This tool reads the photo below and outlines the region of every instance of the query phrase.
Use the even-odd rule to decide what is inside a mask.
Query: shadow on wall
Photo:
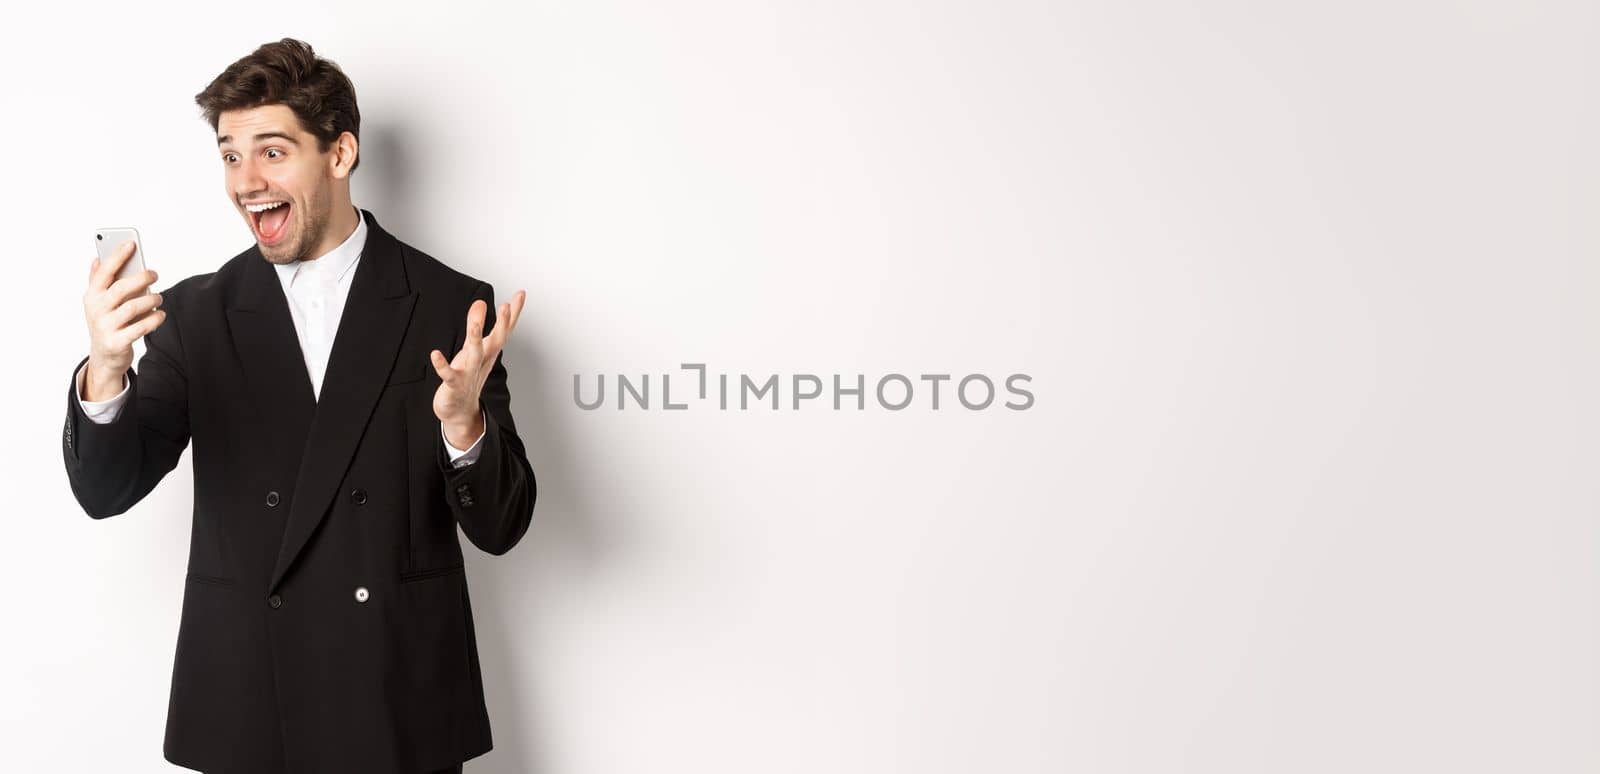
[[[360,167],[352,178],[352,187],[360,184],[361,194],[353,197],[355,206],[371,210],[390,232],[406,242],[405,231],[415,231],[423,225],[416,218],[417,211],[410,205],[419,200],[413,188],[414,167],[400,127],[380,123],[370,123],[363,127],[360,145]],[[440,258],[449,265],[450,259]]]
[[[555,774],[557,767],[545,755],[543,713],[562,713],[549,694],[528,694],[546,682],[541,677],[552,669],[541,656],[540,644],[560,634],[546,635],[535,626],[547,605],[571,610],[572,604],[558,604],[561,596],[598,570],[616,553],[616,540],[587,510],[573,481],[582,479],[571,467],[561,393],[537,388],[557,381],[545,377],[547,364],[539,356],[536,332],[524,328],[528,308],[502,355],[511,388],[513,417],[534,471],[538,489],[532,524],[520,543],[504,556],[495,557],[465,546],[475,627],[495,749],[466,767],[482,774]]]
[[[492,556],[479,551],[458,531],[468,566],[469,593],[495,749],[466,763],[465,770],[477,774],[555,774],[554,762],[545,757],[543,713],[558,714],[563,710],[534,694],[551,668],[541,658],[540,644],[548,639],[536,626],[547,604],[562,607],[556,600],[604,566],[620,549],[618,534],[589,513],[574,482],[578,480],[566,422],[574,416],[560,376],[543,356],[543,333],[534,322],[540,293],[515,273],[515,265],[501,265],[490,271],[470,272],[494,286],[495,304],[506,302],[518,288],[528,292],[521,320],[501,356],[508,375],[513,419],[536,477],[537,495],[531,526],[517,546],[504,556]],[[418,178],[403,128],[372,123],[363,128],[360,207],[370,209],[393,234],[453,267],[492,265],[494,257],[464,255],[449,249],[450,223],[430,223],[427,181]],[[430,234],[426,247],[418,238]]]

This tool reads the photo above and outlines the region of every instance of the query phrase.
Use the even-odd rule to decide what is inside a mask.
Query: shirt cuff
[[[129,382],[126,374],[123,375],[123,389],[117,396],[101,401],[88,401],[83,399],[85,384],[87,362],[77,372],[75,379],[78,401],[86,416],[96,424],[108,424],[115,421],[126,399],[129,389]]]
[[[440,432],[453,467],[460,468],[475,463],[481,453],[482,441],[487,429],[486,418],[485,420],[485,429],[467,450],[461,450],[452,445],[445,435],[442,421],[440,425]]]

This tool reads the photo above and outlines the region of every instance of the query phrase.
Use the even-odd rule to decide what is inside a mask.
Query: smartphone
[[[97,229],[95,236],[97,253],[102,264],[108,263],[118,247],[122,242],[130,240],[134,242],[134,252],[122,265],[113,281],[142,273],[146,268],[142,253],[142,248],[137,230],[130,227]]]

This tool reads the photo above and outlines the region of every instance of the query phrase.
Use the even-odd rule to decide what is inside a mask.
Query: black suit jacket
[[[457,526],[477,548],[499,555],[514,547],[528,528],[537,493],[534,476],[512,418],[503,358],[497,358],[481,396],[486,428],[478,461],[459,470],[451,465],[431,403],[440,380],[427,359],[431,348],[453,357],[465,341],[467,308],[475,298],[489,302],[488,332],[496,315],[492,288],[395,239],[365,211],[369,230],[334,341],[319,401],[314,397],[281,283],[255,245],[210,273],[186,278],[164,292],[165,323],[149,335],[137,372],[128,370],[130,396],[115,421],[101,425],[87,419],[70,384],[62,450],[72,492],[91,518],[121,515],[153,489],[191,442],[194,490],[191,540],[164,742],[166,760],[213,774],[405,774],[444,768],[487,751],[492,745]]]

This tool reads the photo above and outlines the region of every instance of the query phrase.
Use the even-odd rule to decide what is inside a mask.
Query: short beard
[[[321,199],[309,199],[293,215],[297,222],[295,233],[290,235],[290,241],[271,248],[260,244],[258,239],[258,247],[264,258],[270,263],[284,265],[307,259],[309,252],[319,244],[327,230],[330,218],[328,208]],[[269,254],[267,250],[272,250],[276,254]]]

